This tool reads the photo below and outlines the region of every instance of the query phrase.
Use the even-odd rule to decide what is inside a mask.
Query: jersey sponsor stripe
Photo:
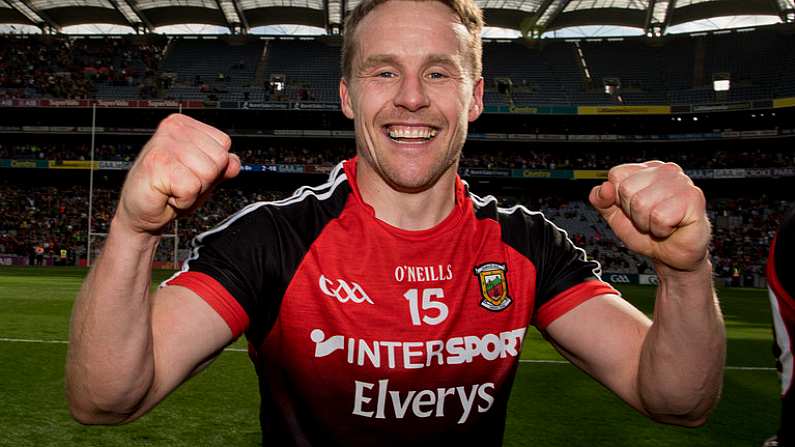
[[[19,343],[44,344],[68,344],[69,342],[65,340],[49,340],[29,339],[7,338],[0,337],[0,342]],[[537,359],[520,359],[519,362],[525,364],[542,364],[565,365],[571,365],[570,362],[563,360]],[[726,366],[725,370],[759,371],[775,371],[775,368],[771,367],[739,366]],[[227,347],[223,350],[226,352],[249,353],[248,349]]]

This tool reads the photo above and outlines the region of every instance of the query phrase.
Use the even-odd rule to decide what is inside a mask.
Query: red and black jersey
[[[793,254],[795,250],[795,209],[792,209],[785,218],[771,245],[767,266],[767,275],[773,320],[781,367],[782,396],[792,394],[793,368],[793,359],[792,344],[795,337],[795,274],[795,258]]]
[[[520,207],[499,208],[494,198],[475,197],[457,178],[455,208],[445,220],[429,230],[406,231],[381,222],[359,194],[355,182],[356,158],[337,166],[327,183],[317,188],[302,188],[285,200],[250,205],[194,240],[194,249],[183,270],[166,283],[188,287],[208,302],[226,321],[236,337],[245,332],[259,380],[262,401],[261,418],[264,445],[331,445],[335,446],[386,445],[435,445],[439,442],[497,446],[502,442],[507,404],[526,328],[532,323],[540,329],[587,299],[616,290],[598,278],[598,263],[587,261],[583,250],[576,248],[563,231],[539,214]]]

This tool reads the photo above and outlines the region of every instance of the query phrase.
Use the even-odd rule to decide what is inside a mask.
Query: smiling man
[[[723,323],[712,286],[707,250],[710,234],[703,195],[677,165],[654,162],[612,168],[608,180],[591,191],[590,201],[629,248],[652,258],[660,278],[653,324],[598,277],[599,266],[543,216],[520,207],[500,209],[494,199],[474,196],[456,174],[469,123],[482,113],[481,12],[470,0],[440,1],[364,0],[347,17],[340,93],[343,113],[354,121],[358,156],[337,166],[324,186],[300,189],[287,200],[251,204],[195,240],[193,252],[180,271],[152,296],[148,290],[152,257],[163,228],[180,213],[194,210],[215,183],[238,174],[240,164],[225,133],[178,114],[164,120],[128,175],[102,256],[89,275],[74,307],[67,371],[67,391],[73,416],[82,423],[121,423],[140,417],[242,334],[246,336],[260,384],[263,445],[436,445],[440,442],[492,446],[502,443],[507,404],[526,328],[535,324],[561,353],[640,412],[665,423],[701,425],[718,400],[725,350]]]

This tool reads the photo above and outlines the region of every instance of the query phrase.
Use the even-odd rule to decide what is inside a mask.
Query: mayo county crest
[[[499,311],[504,309],[511,304],[512,300],[508,295],[508,290],[507,279],[505,273],[507,269],[505,264],[489,263],[474,268],[474,274],[479,278],[481,294],[483,299],[480,304],[485,308],[492,311]]]

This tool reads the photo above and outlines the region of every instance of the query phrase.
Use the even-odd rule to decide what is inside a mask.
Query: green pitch
[[[202,446],[259,446],[258,399],[256,378],[240,340],[208,369],[187,383],[148,415],[135,423],[119,427],[84,427],[70,420],[63,395],[63,374],[69,313],[86,270],[62,268],[0,268],[0,446]],[[717,446],[757,446],[777,429],[779,410],[777,377],[772,368],[770,315],[766,293],[762,290],[726,289],[719,291],[728,329],[728,366],[721,403],[704,428],[688,429],[655,424],[640,416],[576,368],[560,361],[561,357],[532,329],[528,333],[510,404],[505,439],[505,446]],[[653,304],[652,287],[621,287],[625,295],[647,313]],[[165,272],[155,276],[158,281],[168,276]]]

